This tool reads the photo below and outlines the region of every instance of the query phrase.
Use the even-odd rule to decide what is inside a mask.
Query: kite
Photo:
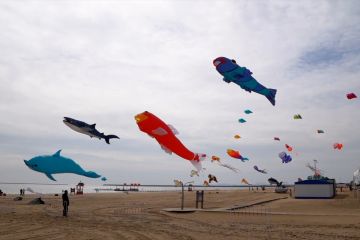
[[[57,181],[53,178],[52,174],[67,173],[71,173],[80,175],[91,178],[97,178],[102,177],[94,172],[90,171],[86,171],[79,166],[75,161],[69,158],[64,157],[60,155],[61,149],[52,155],[37,156],[29,160],[24,160],[24,163],[32,170],[44,173],[50,180]]]
[[[204,186],[209,186],[209,182],[205,180],[203,183]]]
[[[279,141],[280,141],[280,138],[278,137],[274,137],[274,140]]]
[[[245,114],[249,114],[254,113],[250,110],[248,109],[244,111]]]
[[[343,148],[343,144],[339,143],[334,143],[333,146],[334,150],[335,149],[341,150]]]
[[[240,86],[244,90],[249,92],[253,91],[257,93],[265,96],[271,103],[271,104],[275,106],[275,97],[277,90],[275,89],[271,89],[267,88],[259,83],[256,79],[251,76],[252,72],[245,67],[241,67],[237,64],[235,60],[231,60],[227,58],[223,57],[219,57],[212,61],[217,71],[224,77],[223,80],[228,83],[232,82]]]
[[[261,173],[266,174],[267,174],[267,172],[264,168],[263,170],[259,169],[255,164],[254,168],[255,170]]]
[[[241,180],[241,184],[242,183],[249,185],[251,184],[244,178]]]
[[[245,123],[247,121],[245,119],[241,118],[238,120],[240,123]]]
[[[96,124],[94,124],[90,125],[84,122],[70,118],[66,117],[64,117],[64,121],[63,119],[64,124],[71,128],[73,130],[80,133],[90,136],[91,138],[94,137],[99,139],[100,141],[103,137],[108,145],[109,143],[110,145],[110,139],[115,138],[119,139],[119,137],[115,135],[106,135],[103,133],[101,133],[95,128]]]
[[[300,114],[296,114],[292,117],[295,119],[302,119],[302,116]]]
[[[173,126],[165,124],[163,121],[151,113],[146,111],[135,116],[136,122],[140,130],[146,133],[152,137],[156,139],[156,140],[164,151],[170,154],[174,153],[183,158],[190,161],[199,172],[201,169],[201,161],[205,159],[206,154],[201,154],[192,152],[184,146],[180,140],[175,136],[178,132]]]
[[[293,149],[292,147],[287,144],[285,144],[285,146],[290,153]]]
[[[312,171],[313,171],[315,176],[321,176],[321,170],[316,168],[316,164],[315,167],[310,165],[309,162],[306,166]]]
[[[210,174],[208,175],[209,183],[211,183],[212,181],[217,182],[218,182],[216,176]]]
[[[319,134],[324,133],[324,131],[322,130],[317,130],[318,135]]]
[[[218,165],[229,169],[236,173],[238,173],[239,170],[237,168],[230,166],[232,165],[224,164],[219,162]]]
[[[196,175],[197,176],[199,176],[198,171],[192,170],[191,171],[190,177],[192,177]]]
[[[279,181],[274,178],[269,178],[268,181],[270,184],[271,185],[276,184],[277,186],[281,186],[282,184],[282,182],[277,182]]]
[[[238,159],[239,159],[244,162],[249,160],[248,158],[244,157],[241,156],[239,152],[232,149],[227,149],[227,154],[232,157]]]
[[[347,96],[347,99],[351,100],[352,99],[357,98],[356,94],[354,93],[349,93],[345,96]]]
[[[174,180],[174,183],[176,187],[180,187],[182,184],[182,182],[178,180]]]
[[[279,157],[282,159],[282,163],[287,163],[291,161],[292,161],[292,157],[284,152],[280,152],[282,153],[279,153]]]
[[[211,162],[215,162],[215,160],[218,164],[218,165],[229,169],[237,173],[238,171],[239,170],[235,168],[230,165],[221,163],[220,160],[220,158],[216,156],[212,156]]]
[[[103,181],[107,181],[107,178],[106,177],[102,177],[101,180]]]
[[[216,156],[212,156],[211,162],[218,161],[219,163],[220,159],[220,158]]]
[[[240,139],[241,138],[240,135],[234,135],[235,140],[236,139]]]

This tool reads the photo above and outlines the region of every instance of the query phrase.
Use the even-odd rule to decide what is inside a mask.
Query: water
[[[70,193],[70,188],[75,188],[76,184],[53,185],[27,184],[16,183],[12,184],[8,184],[0,183],[0,189],[7,194],[20,194],[20,189],[24,189],[31,188],[35,192],[45,194],[60,194],[64,190],[68,190]],[[153,185],[151,186],[141,186],[137,187],[139,192],[153,192],[176,191],[181,191],[181,187],[170,186],[158,185],[160,186]],[[122,190],[123,186],[122,185],[116,186],[91,185],[84,185],[84,193],[97,193],[96,189],[100,189],[99,193],[100,192],[104,193],[115,192],[114,190],[116,187]],[[231,187],[217,186],[205,187],[197,186],[192,188],[193,191],[202,190],[210,191],[223,190],[239,190],[245,188],[235,187]],[[129,190],[131,186],[125,186],[123,190]],[[186,191],[189,189],[185,186],[184,189]],[[29,191],[24,192],[29,194]],[[249,187],[245,187],[246,190]]]

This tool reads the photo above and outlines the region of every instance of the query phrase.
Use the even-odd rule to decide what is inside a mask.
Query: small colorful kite
[[[214,155],[213,157],[212,155],[211,162],[217,161],[218,163],[220,160],[220,158],[219,157]]]
[[[357,98],[356,94],[354,93],[349,93],[345,96],[347,96],[347,99],[351,100],[352,99]]]
[[[209,186],[209,182],[205,180],[204,179],[203,185],[205,186]]]
[[[284,152],[280,152],[282,153],[279,153],[279,157],[282,159],[282,163],[290,163],[288,162],[292,161],[292,157]]]
[[[209,183],[213,182],[211,181],[218,182],[216,176],[215,176],[211,174],[208,175]]]
[[[234,135],[235,140],[236,139],[240,139],[241,138],[240,135]]]
[[[241,184],[242,183],[249,185],[251,184],[244,178],[241,180]]]
[[[238,173],[239,170],[236,168],[230,165],[221,163],[219,161],[218,165],[229,169],[236,173]]]
[[[334,143],[333,146],[334,150],[335,149],[341,150],[343,148],[343,144],[339,143]]]
[[[180,187],[182,184],[182,182],[178,180],[174,180],[174,184],[176,187]]]
[[[322,130],[317,130],[317,133],[320,134],[324,133],[324,131]]]
[[[292,117],[295,119],[302,119],[302,116],[300,114],[296,114]]]
[[[293,148],[287,144],[285,144],[286,149],[290,152],[294,149]]]
[[[280,141],[280,138],[278,137],[274,137],[274,140],[279,141]]]
[[[241,118],[238,120],[240,123],[245,123],[247,121],[245,119]]]
[[[249,114],[254,113],[250,110],[248,109],[244,111],[245,114]]]
[[[198,171],[192,170],[191,171],[190,177],[192,177],[196,175],[197,176],[199,176]]]
[[[275,106],[275,98],[277,90],[273,89],[267,88],[259,83],[256,79],[252,77],[252,72],[248,69],[246,67],[242,67],[237,64],[235,60],[231,60],[227,58],[223,57],[219,57],[215,59],[214,58],[213,63],[219,73],[224,77],[223,80],[228,83],[232,82],[238,85],[243,89],[251,93],[252,91],[262,95],[266,97],[271,103],[271,104]]]
[[[255,164],[254,168],[255,170],[261,173],[266,174],[267,174],[267,172],[264,168],[263,170],[259,169]]]
[[[232,149],[227,149],[227,154],[232,157],[238,159],[239,159],[244,162],[249,160],[248,158],[244,157],[242,157],[240,153],[238,152],[240,151],[236,151]]]
[[[103,181],[107,181],[107,178],[106,177],[102,177],[101,180]]]

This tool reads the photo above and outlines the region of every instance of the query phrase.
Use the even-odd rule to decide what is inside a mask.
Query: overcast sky
[[[86,170],[92,170],[108,178],[108,183],[139,182],[143,184],[172,184],[175,179],[201,184],[209,173],[215,174],[221,184],[239,184],[244,177],[251,183],[265,183],[270,176],[290,183],[313,174],[305,165],[316,159],[325,176],[347,182],[351,180],[352,174],[360,165],[360,99],[346,100],[346,93],[353,92],[360,96],[360,5],[358,1],[131,1],[4,1],[0,5],[0,182],[51,182],[45,175],[31,170],[22,161],[38,155],[52,154],[61,149],[64,156],[74,159]],[[138,129],[133,116],[146,110],[152,112],[165,122],[174,126],[180,133],[178,137],[191,151],[219,156],[223,162],[240,169],[238,174],[207,161],[202,164],[207,170],[198,178],[190,178],[191,164],[177,156],[166,154],[156,141]],[[257,80],[267,87],[277,89],[276,106],[272,106],[264,96],[244,91],[238,85],[225,83],[212,64],[212,60],[220,56],[236,59],[237,63],[250,69]],[[65,115],[95,125],[99,131],[120,136],[120,140],[111,140],[111,145],[73,131],[61,122]],[[61,183],[74,183],[80,180],[100,185],[102,181],[69,174],[53,175]],[[282,164],[278,154],[285,149],[285,143],[294,147],[293,162]],[[251,161],[244,163],[226,155],[227,148],[238,150]],[[345,144],[341,152],[331,147],[336,141]],[[270,173],[264,175],[253,170],[254,164]],[[293,114],[302,114],[303,120],[293,120]],[[250,108],[254,113],[248,116],[242,112]],[[237,121],[242,117],[248,121],[243,125]],[[325,130],[325,134],[316,134],[317,129]],[[236,134],[242,136],[238,141],[232,137]],[[272,140],[275,136],[281,138],[280,142]]]

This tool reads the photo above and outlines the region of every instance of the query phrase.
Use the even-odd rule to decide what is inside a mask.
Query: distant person
[[[64,210],[63,208],[63,216],[67,216],[68,208],[70,202],[69,201],[68,192],[66,189],[62,195],[63,205]]]

